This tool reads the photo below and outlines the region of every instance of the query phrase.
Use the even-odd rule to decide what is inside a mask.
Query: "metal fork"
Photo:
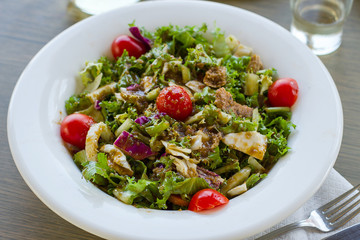
[[[300,221],[284,226],[270,233],[257,238],[257,240],[261,240],[272,239],[296,228],[309,227],[316,228],[323,232],[329,232],[334,230],[342,226],[354,217],[360,212],[360,207],[354,209],[360,203],[360,199],[356,200],[360,195],[360,184],[353,188],[330,202],[311,212],[309,218],[305,220]],[[358,193],[351,195],[356,191]],[[351,212],[349,211],[354,210]],[[348,197],[350,198],[346,199]]]

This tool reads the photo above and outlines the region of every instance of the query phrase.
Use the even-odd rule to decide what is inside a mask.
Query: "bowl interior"
[[[75,225],[104,238],[119,239],[128,238],[135,239],[202,239],[239,238],[247,237],[265,229],[287,217],[312,196],[321,185],[335,162],[341,142],[343,125],[341,103],[336,87],[329,73],[317,57],[286,30],[274,23],[253,13],[237,8],[217,3],[198,1],[162,1],[160,2],[146,2],[114,10],[85,20],[71,27],[49,42],[32,60],[22,74],[16,86],[10,103],[8,117],[8,131],[10,147],[17,167],[30,188],[52,210]],[[230,201],[228,205],[218,210],[200,214],[187,211],[166,211],[139,209],[124,204],[102,192],[83,178],[62,143],[59,133],[59,123],[65,115],[64,101],[76,91],[76,76],[87,61],[93,61],[104,55],[110,57],[109,48],[112,41],[118,34],[129,34],[127,25],[135,20],[137,25],[153,31],[156,27],[170,24],[183,26],[207,24],[210,32],[215,25],[225,31],[226,35],[233,34],[244,44],[252,47],[261,58],[265,66],[276,68],[280,77],[291,77],[298,81],[300,92],[297,102],[293,109],[293,122],[298,126],[289,139],[290,152],[277,163],[265,180],[246,193]],[[32,97],[28,100],[29,92]]]

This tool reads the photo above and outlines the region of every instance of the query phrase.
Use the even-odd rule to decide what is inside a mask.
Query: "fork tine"
[[[334,214],[335,214],[350,203],[360,195],[360,192],[357,193],[357,194],[353,196],[337,207],[331,210],[326,212],[327,218],[329,218]]]
[[[330,208],[336,204],[341,201],[352,193],[360,188],[360,184],[358,185],[341,195],[335,199],[324,205],[317,210],[319,210],[323,212],[323,213],[327,211]]]
[[[345,209],[329,219],[331,222],[335,222],[338,219],[343,216],[350,211],[356,207],[360,202],[360,200],[357,201],[350,206]]]
[[[345,224],[353,218],[358,214],[360,213],[360,207],[358,208],[344,218],[339,221],[336,222],[332,224],[333,226],[337,228],[340,227]]]

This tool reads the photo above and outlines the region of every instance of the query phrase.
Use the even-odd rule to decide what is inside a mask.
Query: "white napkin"
[[[278,228],[291,223],[308,218],[311,211],[318,208],[333,199],[334,199],[353,187],[349,182],[334,169],[332,169],[329,175],[315,195],[309,200],[299,209],[293,214],[278,224],[265,231],[250,238],[247,240],[252,240]],[[315,229],[311,228],[303,228],[297,229],[287,233],[276,239],[279,240],[318,240],[334,234],[339,231],[345,228],[353,225],[360,222],[360,214],[354,218],[338,230],[327,233],[323,233]]]

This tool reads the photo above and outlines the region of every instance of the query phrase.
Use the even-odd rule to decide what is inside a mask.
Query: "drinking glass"
[[[346,18],[350,12],[353,0],[290,0],[290,4],[292,13],[291,33],[310,48],[316,55],[323,55],[331,53],[338,49],[341,44],[342,39],[343,27]]]
[[[139,0],[69,0],[68,7],[68,12],[72,15],[78,20],[107,11],[115,8],[132,4],[141,1]]]

